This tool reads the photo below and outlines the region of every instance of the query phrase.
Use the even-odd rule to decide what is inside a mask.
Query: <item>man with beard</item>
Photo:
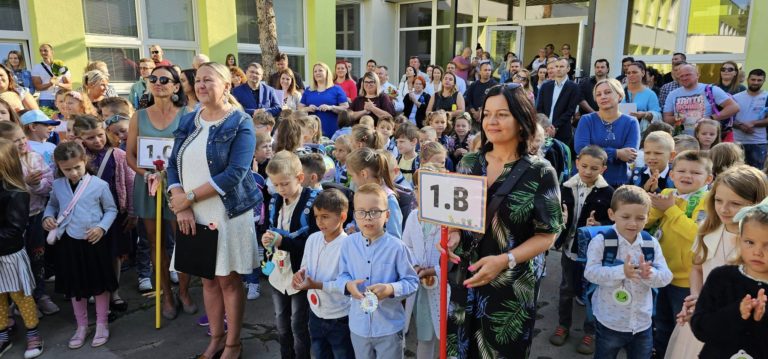
[[[733,96],[734,99],[739,106],[740,110],[735,116],[734,131],[734,140],[743,146],[745,154],[745,159],[746,163],[759,169],[763,169],[766,156],[766,143],[768,143],[766,136],[766,126],[768,126],[768,116],[766,116],[766,104],[768,100],[768,93],[762,91],[762,87],[765,81],[766,75],[765,71],[761,69],[754,69],[749,73],[747,81],[748,85],[748,89]]]
[[[582,111],[585,113],[595,112],[598,108],[597,104],[594,98],[593,91],[594,87],[598,81],[607,78],[610,70],[610,66],[607,59],[597,59],[594,64],[594,75],[589,78],[582,81],[579,85],[582,96],[587,103],[589,108],[582,107]]]

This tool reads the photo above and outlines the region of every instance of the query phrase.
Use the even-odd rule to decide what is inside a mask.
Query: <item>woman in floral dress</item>
[[[563,224],[559,189],[554,169],[542,158],[526,156],[528,141],[536,136],[535,111],[522,88],[511,85],[500,85],[490,89],[485,101],[481,120],[483,145],[481,151],[465,155],[458,166],[458,173],[487,176],[488,182],[487,206],[511,172],[520,178],[509,193],[505,195],[497,209],[488,209],[489,221],[484,235],[474,236],[468,232],[451,232],[449,246],[455,251],[449,255],[455,264],[459,258],[470,266],[455,265],[449,314],[448,355],[463,358],[527,358],[533,337],[536,279],[534,258],[549,249]]]

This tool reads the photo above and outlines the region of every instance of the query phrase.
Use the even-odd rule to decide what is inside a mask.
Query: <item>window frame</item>
[[[25,14],[29,14],[28,1],[26,0],[19,0],[19,8],[22,24],[22,31],[10,30],[0,30],[0,42],[17,43],[21,45],[22,52],[25,58],[26,65],[26,69],[30,71],[38,61],[40,57],[38,52],[34,52],[34,57],[31,47],[32,37],[30,29],[30,23],[29,16],[25,16]]]
[[[358,59],[359,65],[358,67],[353,69],[353,72],[356,71],[362,76],[366,65],[363,62],[363,39],[362,35],[364,21],[363,6],[360,1],[337,1],[335,5],[337,6],[342,5],[357,5],[357,18],[360,30],[360,36],[358,36],[358,45],[357,43],[358,50],[349,50],[339,49],[339,45],[337,42],[336,58]],[[348,29],[346,33],[350,32]]]
[[[196,54],[199,53],[200,31],[198,2],[194,0],[190,1],[192,8],[192,19],[194,35],[194,41],[182,40],[171,40],[150,38],[148,27],[149,22],[147,6],[144,0],[134,0],[136,11],[137,37],[105,35],[85,33],[85,48],[138,48],[140,58],[150,58],[150,53],[149,48],[153,45],[158,45],[165,50],[178,50],[191,51]],[[126,94],[129,92],[133,82],[110,82],[120,94]]]
[[[685,53],[687,62],[692,63],[719,63],[727,61],[733,61],[739,63],[745,63],[747,55],[746,50],[747,44],[746,42],[744,52],[740,53],[722,54],[687,54],[688,27],[690,19],[691,0],[680,0],[680,12],[677,17],[686,20],[677,22],[675,48],[673,52]],[[649,64],[669,64],[672,55],[639,55],[623,54],[623,57],[631,56],[644,61]],[[749,13],[745,37],[748,41],[754,18],[754,0],[749,0]],[[627,15],[628,29],[631,27],[631,13]],[[626,40],[623,47],[628,47],[629,37],[629,33],[627,33]]]

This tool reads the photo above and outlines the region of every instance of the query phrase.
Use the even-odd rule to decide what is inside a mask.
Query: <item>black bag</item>
[[[215,276],[215,272],[217,256],[217,248],[219,231],[215,229],[211,229],[206,225],[196,224],[196,233],[194,236],[190,234],[186,235],[179,231],[177,232],[175,250],[175,264],[174,266],[177,271],[213,280]]]

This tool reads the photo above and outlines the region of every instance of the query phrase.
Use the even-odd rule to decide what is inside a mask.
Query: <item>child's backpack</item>
[[[542,149],[542,153],[544,153],[544,157],[548,160],[558,173],[558,179],[561,184],[568,180],[573,172],[572,157],[570,148],[562,142],[556,139],[550,137],[545,140]]]
[[[417,155],[414,159],[411,164],[411,168],[410,170],[402,169],[401,167],[400,171],[402,174],[406,174],[415,175],[415,173],[420,167],[420,161],[418,153]],[[399,168],[400,159],[401,160],[402,159],[402,154],[401,154],[396,157],[396,159]]]
[[[617,258],[619,241],[618,234],[613,228],[613,226],[586,226],[577,229],[578,254],[577,261],[584,267],[586,266],[587,256],[587,251],[591,240],[599,234],[602,234],[604,241],[604,248],[602,262],[603,266],[615,266],[624,264],[623,260]],[[642,230],[641,235],[642,238],[641,247],[645,262],[653,262],[655,258],[654,239],[648,232]],[[587,314],[591,319],[593,316],[591,297],[597,288],[596,284],[589,282],[583,277],[582,287],[584,289]],[[655,314],[657,289],[653,288],[653,311]]]
[[[297,208],[293,211],[299,210],[303,211],[303,215],[300,216],[300,229],[294,232],[290,232],[280,229],[278,225],[278,218],[279,214],[275,207],[278,200],[283,201],[282,197],[278,194],[274,194],[270,202],[269,209],[270,220],[269,225],[269,230],[273,231],[279,234],[283,237],[296,238],[308,233],[310,227],[308,221],[308,216],[310,215],[313,203],[319,193],[319,190],[309,189],[310,191],[309,197],[304,207],[305,208]]]
[[[721,141],[726,142],[733,142],[733,131],[734,116],[727,118],[719,121],[721,126]],[[714,96],[712,87],[715,85],[710,84],[706,86],[704,91],[705,97],[712,109],[713,115],[719,116],[722,109],[722,107],[717,104]],[[729,98],[733,99],[733,95],[727,94]]]

